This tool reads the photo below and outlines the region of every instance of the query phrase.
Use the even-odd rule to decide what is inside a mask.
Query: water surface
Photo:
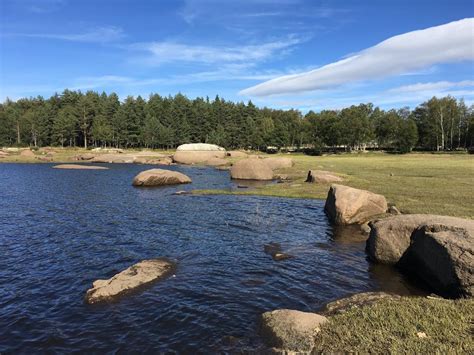
[[[312,312],[331,300],[362,291],[383,290],[401,293],[415,292],[413,287],[400,275],[389,268],[377,267],[368,263],[365,257],[364,242],[350,233],[334,234],[323,212],[323,201],[245,196],[210,196],[172,195],[177,190],[212,188],[227,189],[236,188],[227,171],[179,166],[170,168],[190,175],[193,184],[160,188],[136,188],[130,185],[133,177],[150,166],[114,164],[104,171],[52,169],[50,164],[0,164],[0,348],[0,352],[76,351],[81,352],[203,352],[252,350],[262,346],[256,334],[258,316],[265,311],[283,307]],[[82,301],[85,293],[95,279],[108,278],[140,260],[166,256],[178,262],[176,275],[110,304],[88,305]],[[264,252],[264,245],[271,242],[280,243],[284,251],[294,255],[293,259],[277,262]]]

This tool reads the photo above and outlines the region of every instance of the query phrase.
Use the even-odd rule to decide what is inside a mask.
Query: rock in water
[[[325,207],[325,211],[332,223],[337,225],[352,224],[363,224],[375,216],[387,212],[387,202],[384,196],[364,190],[357,189],[343,185],[333,184],[330,188],[326,201]]]
[[[130,267],[109,279],[107,280],[97,280],[93,282],[93,288],[88,290],[85,297],[85,301],[90,304],[111,300],[118,296],[122,295],[135,289],[140,286],[147,284],[151,282],[169,275],[175,269],[175,264],[165,259],[153,259],[142,261]]]
[[[247,158],[249,159],[243,159],[235,163],[230,170],[232,179],[253,180],[273,180],[273,172],[271,168],[265,163],[263,159]]]
[[[424,225],[439,224],[449,227],[466,229],[466,224],[473,224],[473,221],[455,217],[420,214],[407,214],[405,215],[397,215],[382,219],[370,224],[371,232],[366,244],[366,250],[370,258],[374,261],[386,264],[396,264],[411,244],[411,237],[414,231]]]
[[[320,330],[320,326],[326,322],[327,318],[317,314],[285,309],[262,313],[260,332],[266,345],[277,348],[281,351],[300,351],[307,352],[311,351],[314,346],[315,337]]]
[[[327,183],[340,182],[344,180],[340,177],[330,172],[321,170],[310,170],[308,173],[307,178],[305,182],[314,183],[323,183],[321,184]]]
[[[474,221],[466,221],[465,226],[452,226],[444,224],[427,224],[415,230],[411,238],[412,243],[398,264],[409,273],[414,273],[424,280],[440,294],[447,297],[474,297]]]
[[[269,158],[265,158],[263,161],[273,170],[292,167],[294,164],[293,160],[291,158],[281,157],[271,157]]]
[[[99,166],[95,166],[76,164],[62,164],[54,166],[53,167],[53,168],[58,169],[63,169],[82,170],[108,170],[108,168],[106,167]]]
[[[192,182],[190,178],[184,174],[174,171],[162,169],[150,169],[140,173],[134,178],[133,183],[134,186],[159,186],[181,184],[190,183]]]

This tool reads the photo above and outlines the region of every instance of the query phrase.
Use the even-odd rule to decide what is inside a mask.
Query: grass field
[[[323,326],[316,339],[315,353],[330,353],[417,354],[470,354],[474,353],[474,299],[468,299],[456,300],[432,299],[420,297],[405,297],[398,300],[382,300],[372,305],[350,310],[342,314],[331,317],[329,323]]]
[[[389,203],[393,203],[404,213],[429,213],[474,218],[474,156],[465,154],[415,154],[397,155],[378,153],[367,153],[365,154],[348,154],[321,156],[308,156],[300,154],[291,155],[295,163],[294,167],[278,171],[289,176],[293,181],[279,184],[273,184],[249,190],[240,190],[235,192],[223,191],[199,191],[195,193],[227,193],[250,194],[302,198],[314,198],[325,199],[330,184],[312,184],[304,182],[308,171],[312,169],[327,170],[338,174],[344,177],[344,184],[382,194],[388,199]]]

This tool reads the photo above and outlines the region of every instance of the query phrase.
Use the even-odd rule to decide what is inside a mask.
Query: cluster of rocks
[[[332,224],[339,226],[366,225],[369,221],[370,234],[366,242],[366,249],[370,259],[375,262],[397,266],[404,272],[414,275],[426,282],[438,294],[453,298],[474,296],[474,221],[455,217],[417,214],[412,215],[408,214],[402,215],[395,206],[389,206],[384,196],[367,191],[335,184],[330,187],[325,206],[325,211]],[[378,292],[372,292],[354,295],[328,304],[317,314],[284,309],[264,313],[261,318],[260,332],[266,344],[278,353],[310,353],[314,346],[316,338],[321,326],[327,321],[327,317],[342,313],[352,308],[366,306],[386,298],[397,299],[401,296]],[[314,174],[310,172],[307,179],[312,181]],[[396,214],[387,218],[387,213]]]

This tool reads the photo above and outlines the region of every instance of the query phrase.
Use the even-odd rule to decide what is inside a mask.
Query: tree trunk
[[[21,139],[20,128],[19,121],[17,121],[16,129],[17,133],[17,144],[19,145],[21,143]]]

